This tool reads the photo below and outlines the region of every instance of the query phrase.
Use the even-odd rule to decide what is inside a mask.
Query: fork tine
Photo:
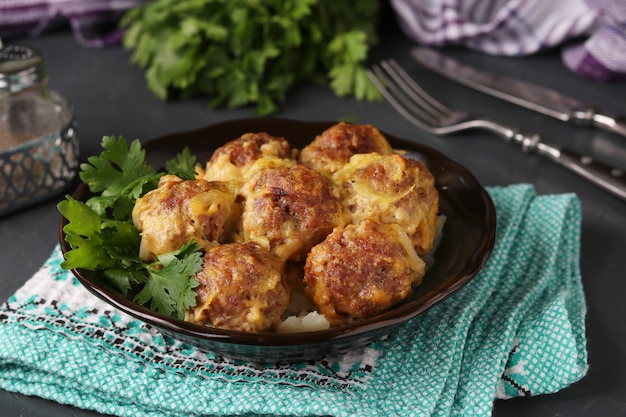
[[[418,85],[408,73],[393,59],[391,59],[382,62],[381,65],[386,67],[389,74],[395,71],[395,79],[404,85],[408,90],[407,94],[411,96],[415,100],[421,103],[427,103],[431,108],[436,109],[439,116],[445,116],[453,112],[453,111],[434,98]]]
[[[401,114],[412,123],[423,130],[434,132],[454,112],[439,102],[423,90],[401,67],[395,60],[382,60],[379,65],[373,65],[371,70],[366,71],[368,76],[387,101]]]
[[[366,70],[366,73],[372,82],[390,104],[403,116],[412,123],[423,130],[429,131],[432,130],[432,125],[437,125],[437,119],[431,115],[418,108],[410,99],[386,74],[379,65],[374,64],[371,70]]]
[[[389,89],[393,91],[398,99],[403,103],[405,107],[415,115],[419,116],[427,121],[431,124],[438,124],[438,119],[440,115],[438,111],[430,106],[429,103],[413,92],[410,86],[403,80],[401,76],[397,74],[387,61],[381,61],[377,74],[382,77]]]

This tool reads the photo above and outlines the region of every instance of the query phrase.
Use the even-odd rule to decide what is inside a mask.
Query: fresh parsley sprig
[[[328,83],[338,96],[354,95],[357,99],[380,99],[380,94],[366,76],[364,65],[370,47],[377,42],[377,17],[380,0],[362,0],[354,2],[329,0],[156,0],[127,12],[120,25],[127,29],[124,39],[124,46],[132,51],[131,60],[144,70],[148,87],[160,98],[203,96],[213,97],[212,105],[232,108],[255,104],[257,113],[264,115],[276,112],[288,93],[298,82],[313,82]]]
[[[145,162],[145,151],[137,139],[129,145],[124,137],[104,136],[102,142],[103,152],[98,156],[91,156],[81,167],[80,177],[95,195],[83,203],[69,196],[58,204],[58,211],[69,221],[64,227],[65,239],[72,249],[65,253],[65,259],[61,266],[67,270],[76,268],[99,272],[112,285],[125,295],[142,305],[147,305],[158,313],[183,319],[187,309],[195,304],[195,287],[199,284],[192,277],[201,269],[202,261],[199,245],[192,241],[177,251],[161,255],[153,262],[147,263],[139,258],[140,236],[132,221],[132,210],[137,199],[157,186],[160,177],[167,173],[172,173],[186,179],[192,179],[197,161],[187,148],[166,164],[166,172],[158,172]]]
[[[150,308],[169,316],[174,314],[177,318],[182,319],[187,308],[196,305],[196,294],[193,289],[198,286],[198,282],[192,277],[201,270],[202,260],[199,245],[192,241],[175,252],[159,255],[156,261],[145,266],[148,273],[148,277],[141,291],[134,297],[134,301],[143,305],[149,302]]]
[[[99,156],[90,156],[86,163],[81,164],[80,178],[89,187],[90,191],[98,195],[86,203],[102,217],[108,215],[108,210],[112,210],[112,217],[116,219],[129,219],[135,200],[149,190],[156,188],[159,179],[164,173],[159,173],[145,162],[145,151],[137,139],[129,145],[124,137],[104,136],[101,143],[103,150]]]
[[[194,179],[196,174],[196,167],[198,166],[198,162],[196,156],[192,154],[189,148],[185,147],[175,158],[167,162],[165,166],[167,172],[176,175],[181,178],[187,180]]]

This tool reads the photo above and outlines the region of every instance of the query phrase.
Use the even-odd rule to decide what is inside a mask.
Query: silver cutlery
[[[439,74],[443,75],[454,81],[479,91],[509,102],[563,121],[581,125],[592,125],[600,128],[626,137],[626,117],[615,115],[596,106],[586,104],[551,89],[501,75],[488,72],[463,64],[432,49],[419,47],[411,49],[411,55],[416,61]]]
[[[428,48],[419,47],[411,49],[411,56],[422,65],[457,82],[479,91],[563,121],[581,125],[592,125],[626,137],[626,117],[615,115],[596,106],[589,105],[551,89],[501,75],[477,69],[459,62],[436,51]]]
[[[595,160],[591,157],[568,149],[555,147],[544,142],[538,133],[525,134],[514,128],[489,120],[475,117],[466,112],[448,108],[426,92],[393,60],[384,60],[367,71],[368,76],[384,97],[397,111],[418,128],[436,135],[446,135],[473,129],[483,129],[520,146],[524,152],[533,152],[544,156],[584,178],[617,197],[626,200],[626,178],[624,171]]]

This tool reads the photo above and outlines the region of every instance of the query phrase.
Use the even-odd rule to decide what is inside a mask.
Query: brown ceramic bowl
[[[231,358],[265,362],[288,362],[312,360],[364,346],[393,331],[406,322],[423,313],[468,283],[484,264],[491,252],[495,238],[496,213],[490,196],[469,171],[432,148],[421,145],[415,140],[402,139],[386,135],[393,147],[408,151],[407,156],[424,161],[435,177],[440,196],[440,210],[447,218],[441,243],[436,252],[436,261],[409,299],[396,307],[376,317],[345,326],[319,331],[290,334],[264,333],[250,333],[211,328],[189,323],[160,315],[133,302],[111,288],[94,273],[82,270],[72,271],[81,283],[91,292],[114,307],[159,329],[169,336],[202,349]],[[287,138],[293,147],[301,148],[335,122],[306,122],[266,118],[228,121],[196,130],[163,136],[144,143],[148,162],[159,168],[186,146],[202,161],[206,160],[217,147],[248,132],[265,132]],[[86,184],[81,184],[74,195],[77,200],[84,201],[90,196]],[[61,219],[60,242],[64,252],[70,250],[61,227],[66,223]]]

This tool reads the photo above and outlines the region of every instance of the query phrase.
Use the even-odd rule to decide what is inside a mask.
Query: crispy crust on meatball
[[[304,276],[305,290],[328,320],[335,325],[343,323],[349,318],[367,318],[379,314],[407,298],[415,286],[421,283],[425,268],[424,262],[416,254],[408,237],[402,228],[395,224],[382,224],[368,219],[356,224],[349,225],[344,228],[338,228],[321,243],[312,248],[305,265]]]
[[[215,150],[211,158],[207,163],[204,171],[200,170],[197,177],[212,181],[237,181],[246,175],[249,167],[260,158],[279,158],[294,159],[294,150],[292,150],[289,143],[285,138],[273,136],[264,132],[257,133],[247,133],[227,143]]]
[[[324,131],[299,153],[283,138],[264,133],[247,133],[217,149],[203,169],[197,169],[196,180],[183,180],[173,175],[164,176],[156,189],[136,201],[132,218],[141,235],[140,256],[147,260],[178,249],[193,239],[203,247],[203,268],[195,277],[198,282],[196,305],[188,310],[184,320],[219,328],[252,332],[276,330],[285,317],[317,310],[334,326],[377,315],[405,300],[421,281],[426,271],[422,257],[431,251],[435,238],[439,199],[433,176],[423,163],[394,152],[385,137],[372,125],[355,125],[341,122]]]
[[[192,239],[205,249],[227,241],[235,231],[240,213],[240,209],[227,185],[219,182],[210,182],[203,180],[183,180],[173,175],[167,175],[162,177],[157,188],[136,201],[132,214],[133,221],[141,235],[140,258],[150,260],[161,254],[177,250]]]
[[[258,160],[259,164],[242,185],[240,192],[245,200],[241,221],[241,234],[244,241],[254,241],[284,261],[299,261],[305,259],[310,248],[324,239],[335,227],[344,223],[338,192],[333,187],[330,181],[319,173],[293,161],[279,160]]]
[[[392,149],[387,140],[378,129],[371,125],[349,124],[341,121],[320,134],[308,145],[301,150],[299,157],[299,162],[310,168],[326,174],[332,174],[344,166],[353,155],[363,153],[377,153],[384,155],[391,153]]]
[[[382,223],[400,225],[410,237],[418,254],[422,256],[431,251],[435,235],[435,227],[438,211],[438,192],[435,187],[434,177],[422,162],[398,154],[382,155],[373,153],[354,155],[347,164],[333,175],[333,181],[342,189],[342,202],[345,211],[353,223],[357,223],[365,219],[370,218]]]
[[[225,244],[211,248],[204,256],[202,270],[195,276],[200,285],[196,289],[196,306],[187,311],[186,320],[200,324],[226,329],[253,332],[265,331],[273,328],[280,323],[282,314],[289,302],[290,290],[284,276],[284,263],[253,242]]]

